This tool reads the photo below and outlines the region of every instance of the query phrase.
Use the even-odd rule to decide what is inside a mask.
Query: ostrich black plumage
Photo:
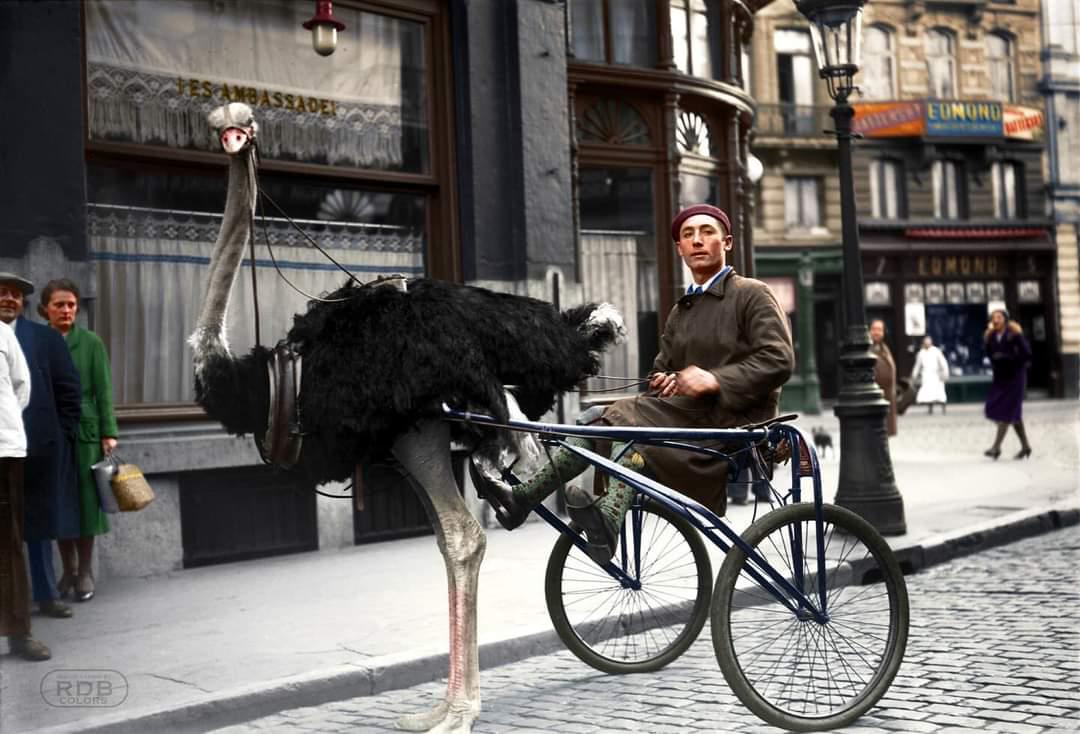
[[[488,412],[503,419],[508,414],[503,385],[514,384],[518,403],[527,416],[536,420],[552,406],[556,397],[598,370],[600,351],[623,335],[622,321],[610,305],[587,305],[561,313],[544,301],[426,279],[414,279],[404,288],[360,286],[350,282],[296,317],[286,339],[303,360],[299,405],[304,441],[296,470],[313,483],[345,479],[357,463],[391,453],[409,474],[430,514],[447,568],[450,614],[450,669],[446,699],[432,712],[398,722],[405,728],[468,732],[480,709],[476,627],[476,583],[485,545],[483,532],[458,493],[450,467],[450,428],[440,417],[442,404]],[[268,349],[258,347],[239,359],[230,354],[224,328],[229,293],[249,240],[257,188],[253,144],[258,128],[247,105],[234,103],[214,111],[209,118],[231,158],[225,216],[211,259],[207,297],[192,338],[197,401],[231,433],[261,435],[267,430],[269,397]]]

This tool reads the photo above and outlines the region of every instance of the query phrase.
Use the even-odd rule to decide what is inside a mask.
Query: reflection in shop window
[[[194,397],[190,347],[186,340],[194,327],[205,290],[211,251],[221,226],[223,205],[223,171],[204,175],[92,165],[88,171],[88,231],[98,279],[94,323],[111,354],[115,397],[118,403],[193,401]],[[320,185],[262,174],[261,186],[299,226],[362,282],[393,273],[417,276],[425,274],[424,200],[421,196],[355,189],[340,184]],[[267,239],[284,277],[307,294],[318,295],[340,287],[348,277],[309,244],[304,236],[273,210],[266,210],[267,218],[256,222],[256,267],[262,338],[270,342],[284,336],[295,313],[304,311],[308,299],[288,285],[272,266]],[[231,349],[243,354],[254,345],[254,319],[248,258],[233,288],[227,322]]]
[[[335,10],[346,25],[334,56],[313,60],[309,33],[300,26],[311,12],[310,4],[283,0],[265,0],[256,10],[248,3],[171,0],[167,2],[132,2],[128,0],[90,0],[86,4],[86,90],[90,140],[128,142],[180,149],[211,150],[214,143],[205,115],[220,104],[238,100],[252,106],[261,129],[260,151],[265,158],[384,170],[426,172],[429,168],[425,41],[423,24],[341,6]]]

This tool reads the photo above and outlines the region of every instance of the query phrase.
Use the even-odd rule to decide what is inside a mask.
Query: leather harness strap
[[[299,418],[299,400],[302,358],[283,340],[272,351],[268,362],[269,390],[270,396],[267,429],[261,441],[256,442],[263,461],[287,469],[294,466],[299,458],[302,447],[302,434]]]

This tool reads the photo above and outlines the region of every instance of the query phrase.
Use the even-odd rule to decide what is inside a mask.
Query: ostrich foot
[[[420,731],[429,734],[470,734],[472,726],[479,714],[479,706],[466,701],[449,702],[444,700],[428,712],[403,716],[396,722],[397,728],[408,731]]]

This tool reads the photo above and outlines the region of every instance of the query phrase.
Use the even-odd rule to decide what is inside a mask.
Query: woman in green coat
[[[108,518],[101,508],[95,483],[90,467],[116,448],[118,431],[114,411],[109,360],[104,344],[96,334],[74,324],[79,305],[79,289],[69,279],[58,279],[49,282],[43,290],[40,311],[50,324],[64,336],[82,383],[81,417],[76,447],[81,522],[79,539],[63,539],[58,542],[64,569],[58,588],[62,596],[73,588],[76,600],[87,601],[94,596],[94,582],[91,563],[95,536],[106,533],[110,530]]]

